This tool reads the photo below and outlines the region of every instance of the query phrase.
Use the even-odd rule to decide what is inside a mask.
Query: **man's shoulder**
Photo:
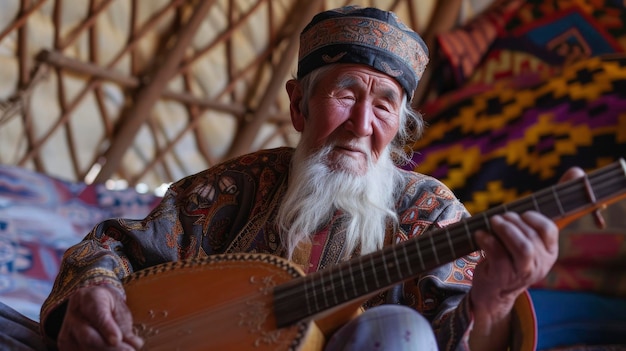
[[[404,192],[407,195],[416,195],[425,192],[430,192],[447,197],[456,198],[450,188],[440,180],[434,177],[414,171],[401,170],[404,178],[405,187]]]
[[[223,161],[190,177],[205,176],[212,173],[221,173],[225,171],[232,171],[247,172],[254,171],[260,168],[274,168],[280,171],[288,169],[293,155],[294,149],[289,147],[281,147],[277,148],[260,150],[232,158]]]
[[[288,173],[293,152],[293,148],[285,147],[270,149],[264,149],[229,159],[197,173],[190,175],[179,180],[173,184],[173,188],[181,190],[187,188],[195,188],[199,185],[210,183],[217,181],[225,182],[234,181],[239,178],[244,179],[258,179],[269,171],[277,176]]]
[[[414,235],[426,231],[433,223],[438,222],[437,226],[441,226],[445,223],[450,223],[455,222],[467,215],[467,211],[455,195],[451,189],[438,179],[431,176],[415,172],[405,171],[403,173],[405,177],[405,187],[398,207],[399,213],[403,214],[401,217],[405,232]]]
[[[225,161],[224,164],[239,165],[246,167],[254,165],[264,166],[289,167],[294,151],[294,149],[290,147],[277,147],[279,148],[263,149],[250,153]]]

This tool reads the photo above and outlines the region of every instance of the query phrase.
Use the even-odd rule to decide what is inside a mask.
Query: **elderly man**
[[[302,32],[297,78],[286,83],[293,126],[302,134],[298,147],[265,150],[233,159],[174,183],[159,205],[145,220],[110,220],[99,224],[82,242],[69,249],[52,292],[42,309],[42,330],[48,341],[62,349],[116,350],[140,349],[145,340],[134,334],[121,279],[137,271],[161,263],[238,252],[265,253],[283,257],[311,273],[461,220],[469,214],[445,185],[426,175],[400,170],[395,163],[406,160],[405,143],[421,133],[421,117],[410,109],[410,100],[428,60],[427,49],[419,36],[400,22],[393,13],[371,8],[346,7],[319,13]],[[557,257],[557,229],[551,220],[536,212],[496,214],[489,219],[490,232],[476,231],[476,240],[485,255],[474,253],[438,267],[404,283],[401,291],[403,304],[384,304],[386,293],[367,301],[364,312],[335,332],[324,347],[328,350],[504,350],[510,345],[515,302],[531,284],[544,277]]]

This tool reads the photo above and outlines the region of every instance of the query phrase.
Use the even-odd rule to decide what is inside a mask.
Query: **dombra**
[[[128,304],[133,314],[135,332],[145,340],[145,350],[322,350],[327,336],[359,313],[360,305],[370,297],[403,281],[416,277],[424,272],[478,250],[473,234],[478,229],[490,229],[488,218],[495,214],[511,211],[520,213],[533,209],[553,219],[560,228],[575,219],[626,198],[626,163],[623,159],[576,179],[562,183],[448,226],[367,255],[361,256],[321,271],[306,275],[296,266],[281,258],[264,254],[231,254],[215,255],[202,259],[165,263],[135,273],[124,280]],[[521,351],[534,351],[536,344],[536,332],[534,325],[522,331]]]

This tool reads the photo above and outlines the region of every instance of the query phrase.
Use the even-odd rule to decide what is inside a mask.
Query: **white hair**
[[[349,257],[358,247],[362,255],[382,248],[387,227],[396,228],[399,222],[395,208],[395,200],[401,172],[392,161],[389,154],[389,148],[381,155],[376,163],[369,161],[367,172],[363,175],[358,175],[342,170],[331,169],[325,160],[333,145],[329,145],[308,156],[305,137],[297,147],[293,158],[288,187],[277,216],[281,239],[290,259],[300,243],[311,243],[312,236],[330,223],[336,211],[340,211],[342,223],[345,227],[345,238],[342,256]]]
[[[404,93],[399,116],[400,127],[397,134],[375,163],[368,154],[368,165],[366,173],[359,175],[344,169],[336,169],[330,165],[326,158],[334,145],[327,145],[314,151],[309,140],[309,134],[305,128],[292,160],[288,186],[277,216],[277,222],[281,239],[287,251],[288,258],[292,258],[297,247],[304,243],[310,244],[314,235],[329,225],[334,216],[338,214],[346,231],[337,234],[344,234],[345,238],[342,257],[350,257],[357,248],[363,254],[379,250],[383,246],[387,228],[396,229],[399,221],[395,207],[396,197],[401,181],[401,171],[396,165],[410,161],[411,154],[405,150],[405,145],[419,137],[423,129],[423,121],[420,114],[412,109]],[[333,65],[328,65],[312,72],[300,81],[303,97],[300,108],[306,118],[316,118],[308,115],[308,101],[317,83]]]

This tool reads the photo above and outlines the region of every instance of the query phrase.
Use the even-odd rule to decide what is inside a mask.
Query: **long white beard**
[[[301,243],[311,243],[315,233],[327,225],[338,209],[345,217],[345,243],[342,256],[349,257],[358,246],[362,254],[373,252],[383,247],[387,225],[397,226],[398,220],[395,210],[395,193],[400,180],[400,171],[393,163],[387,151],[379,157],[375,164],[369,159],[367,172],[361,176],[345,170],[329,168],[326,159],[333,146],[328,146],[307,157],[302,141],[294,153],[288,187],[279,211],[277,220],[283,245],[287,248],[288,257],[292,258],[294,251]]]

